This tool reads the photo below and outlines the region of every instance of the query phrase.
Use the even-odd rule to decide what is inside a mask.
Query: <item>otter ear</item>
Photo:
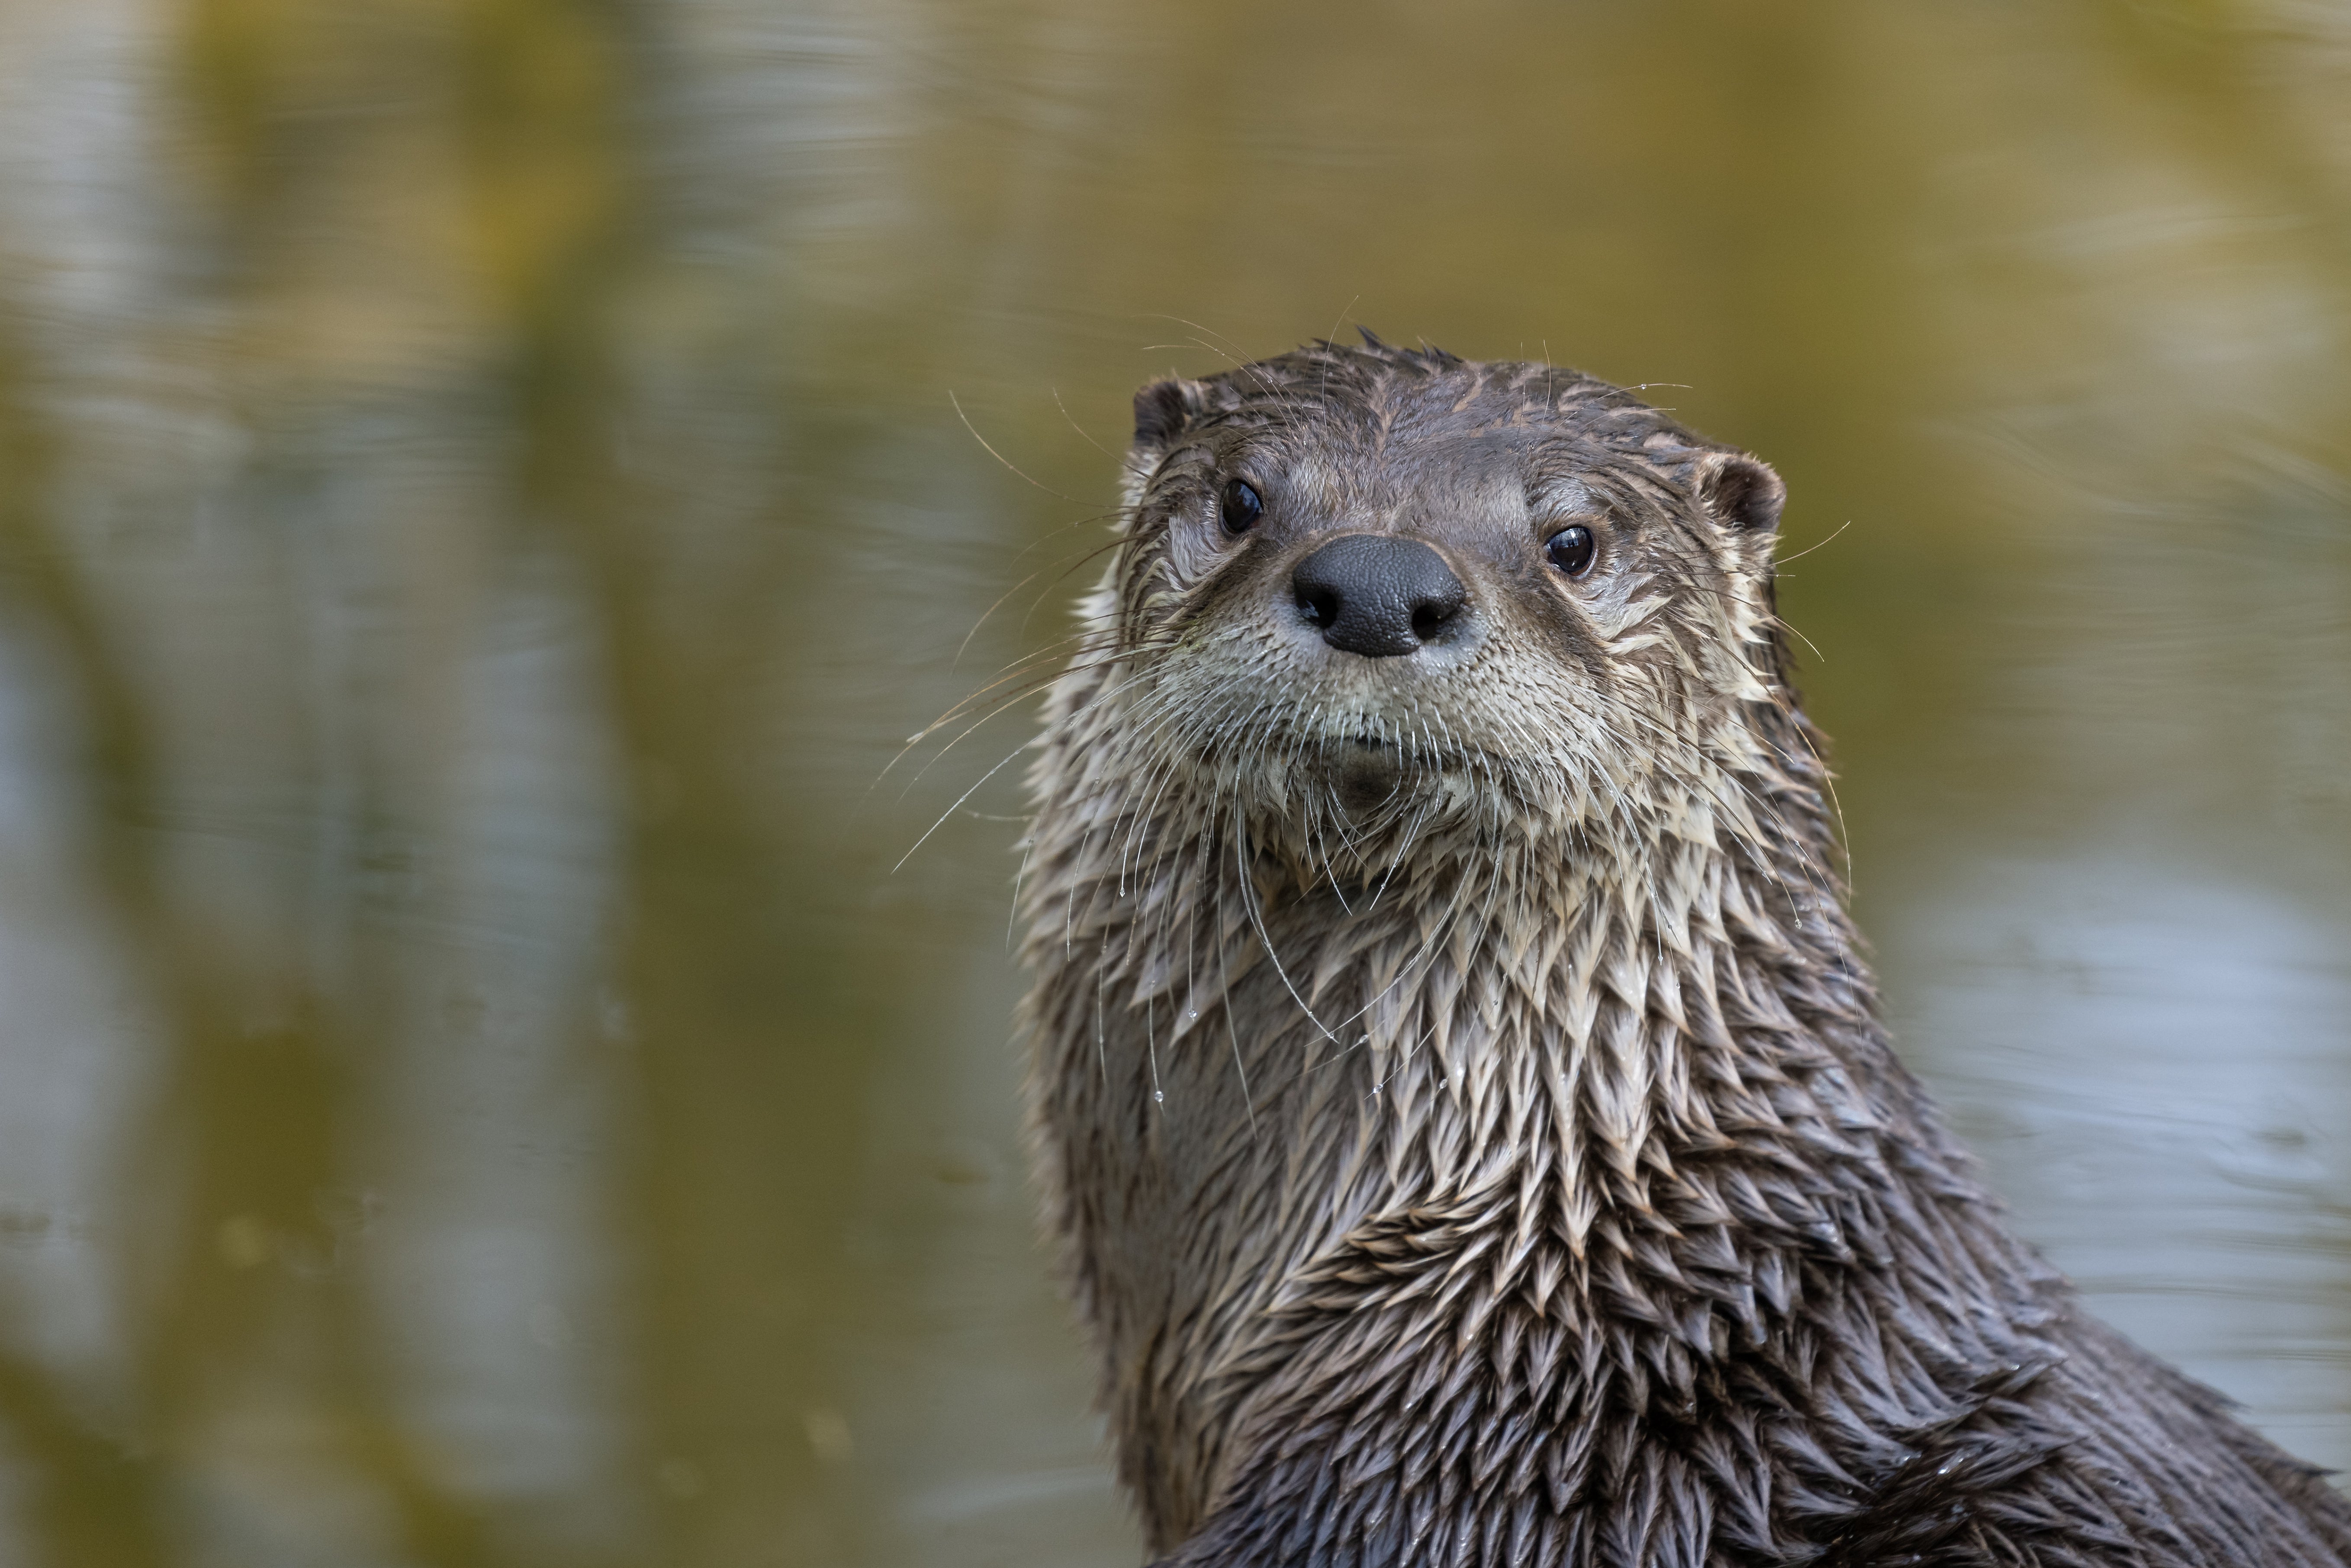
[[[1696,490],[1708,513],[1724,527],[1743,534],[1768,534],[1776,529],[1785,500],[1785,485],[1772,469],[1757,459],[1740,454],[1716,453],[1701,458]]]
[[[1175,379],[1153,382],[1140,390],[1134,397],[1134,446],[1141,450],[1166,451],[1205,404],[1204,390],[1198,382]]]

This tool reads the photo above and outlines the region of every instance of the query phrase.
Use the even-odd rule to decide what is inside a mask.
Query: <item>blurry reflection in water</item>
[[[2351,898],[2350,23],[2294,5],[1474,5],[1465,9],[513,0],[0,2],[0,1560],[67,1563],[1080,1564],[1134,1553],[1085,1411],[1089,1374],[1031,1246],[1013,1106],[1005,925],[1018,767],[951,805],[1023,736],[1029,707],[878,778],[906,735],[1059,632],[1071,561],[1097,544],[1132,386],[1362,321],[1478,356],[1552,355],[1673,398],[1692,423],[1772,457],[1796,497],[1783,602],[1819,651],[1807,685],[1840,753],[1861,900],[1906,1048],[1952,1103],[2026,1225],[2132,1333],[2232,1392],[2303,1453],[2351,1465]]]

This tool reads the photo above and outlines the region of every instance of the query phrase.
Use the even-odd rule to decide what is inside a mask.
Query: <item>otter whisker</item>
[[[1067,580],[1071,575],[1102,556],[1115,553],[1128,541],[1115,533],[1109,540],[1070,559],[1050,583],[1046,584],[1032,601],[1016,628],[1017,632],[1024,633],[1037,612],[1046,601],[1051,589]],[[1092,621],[1112,621],[1115,615],[1114,611],[1093,613],[1086,612],[1082,607],[1073,618],[1082,623]],[[1112,514],[1114,523],[1123,523],[1123,514]]]
[[[1102,1082],[1107,1090],[1109,1082],[1107,1065],[1106,1030],[1104,994],[1110,973],[1109,953],[1110,931],[1105,926],[1101,941],[1101,956],[1096,967],[1094,998],[1095,1043]]]
[[[1146,1047],[1154,1106],[1165,1106],[1165,1093],[1160,1074],[1154,1024],[1155,1010],[1155,998],[1146,994],[1143,998],[1143,1006]]]
[[[1238,1082],[1241,1092],[1253,1144],[1258,1136],[1257,1111],[1250,1092],[1233,1014],[1228,967],[1219,921],[1217,954],[1219,969],[1220,998],[1217,1005],[1223,1015]],[[1219,904],[1221,901],[1221,863],[1219,860],[1217,887]]]
[[[1068,668],[1055,661],[1139,658],[1176,645],[1172,636],[1140,644],[1126,644],[1119,639],[1115,628],[1099,627],[1074,632],[1010,662],[987,684],[962,699],[932,727],[947,721],[1001,685],[1031,677],[1030,665],[1050,665],[1057,675]]]
[[[949,663],[949,669],[956,667],[975,637],[997,610],[1016,593],[1043,574],[1048,568],[1040,568],[1019,580],[990,604],[974,622],[958,646],[956,653]]]
[[[962,739],[990,720],[1053,684],[1073,670],[1081,672],[1099,665],[1084,663],[1092,655],[1081,651],[1078,663],[1062,664],[1059,669],[1005,675],[963,699],[909,739],[876,776],[875,784],[917,746],[942,728],[968,716],[971,705],[1010,682],[1017,687],[1008,697],[998,693],[1001,700],[953,739],[925,765],[925,770]],[[1131,655],[1122,651],[1101,663],[1111,665]]]
[[[1337,1036],[1322,1023],[1290,978],[1275,948],[1257,898],[1248,862],[1249,837],[1246,823],[1236,820],[1234,832],[1236,864],[1240,879],[1238,887],[1243,905],[1258,935],[1261,947],[1275,972],[1304,1016],[1331,1043],[1339,1044]]]
[[[951,389],[947,395],[959,418],[977,442],[1006,469],[1038,489],[1075,505],[1085,504],[1052,489],[1029,476],[999,453],[979,434]]]
[[[1112,452],[1092,437],[1075,420],[1062,401],[1057,387],[1049,387],[1049,391],[1056,403],[1057,408],[1073,431],[1098,451],[1110,457],[1116,458],[1118,455]]]
[[[1019,915],[1021,905],[1020,894],[1025,883],[1034,852],[1035,839],[1033,832],[1024,834],[1017,846],[1020,851],[1020,861],[1017,869],[1008,909],[1006,948],[1010,952],[1017,939]]]
[[[1033,740],[1024,740],[1019,746],[991,768],[962,793],[956,800],[915,841],[891,868],[893,875],[976,792],[1006,766],[1034,744]]]
[[[1178,744],[1171,747],[1145,777],[1144,786],[1149,796],[1148,803],[1136,813],[1127,841],[1121,853],[1122,884],[1125,876],[1124,869],[1146,824],[1155,813],[1160,794],[1173,779],[1181,764],[1183,746],[1179,737]],[[1172,708],[1165,718],[1144,720],[1145,736],[1156,737],[1170,722],[1190,724],[1189,720]]]

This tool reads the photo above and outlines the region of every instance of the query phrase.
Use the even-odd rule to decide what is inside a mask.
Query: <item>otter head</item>
[[[1752,769],[1760,740],[1744,710],[1778,701],[1779,655],[1771,605],[1770,552],[1784,490],[1771,470],[1748,455],[1705,441],[1625,392],[1572,371],[1392,349],[1367,336],[1365,349],[1319,345],[1201,381],[1161,381],[1138,393],[1125,538],[1102,613],[1118,645],[1125,735],[1155,753],[1140,761],[1165,802],[1211,828],[1233,825],[1317,876],[1377,875],[1408,847],[1545,830],[1583,835],[1614,820],[1654,830],[1722,801],[1721,779]]]

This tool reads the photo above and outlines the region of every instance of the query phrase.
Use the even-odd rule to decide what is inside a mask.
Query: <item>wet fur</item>
[[[2339,1563],[2351,1514],[2322,1479],[2238,1424],[2221,1399],[2080,1313],[2069,1285],[2014,1238],[1916,1082],[1891,1055],[1838,882],[1823,768],[1783,674],[1769,564],[1780,490],[1769,470],[1600,382],[1532,364],[1480,364],[1376,345],[1325,346],[1141,395],[1123,541],[1048,709],[1024,877],[1033,1121],[1050,1217],[1079,1309],[1098,1343],[1121,1472],[1163,1563],[1252,1568],[1607,1564]],[[1413,531],[1466,560],[1487,631],[1474,653],[1430,675],[1397,659],[1317,662],[1280,630],[1280,576],[1311,535],[1347,528]],[[1577,589],[1546,578],[1533,541],[1568,515],[1593,520],[1613,576]],[[1228,539],[1215,528],[1215,481],[1246,466],[1290,528]]]

